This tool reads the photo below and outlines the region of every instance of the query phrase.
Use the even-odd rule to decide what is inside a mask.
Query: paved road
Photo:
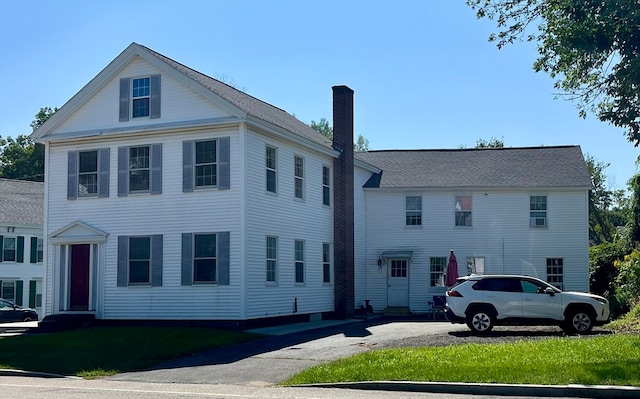
[[[183,358],[161,364],[152,370],[120,374],[110,378],[112,380],[148,382],[173,383],[231,384],[251,386],[269,386],[279,383],[305,368],[379,347],[387,346],[390,342],[426,334],[439,334],[443,332],[465,330],[466,326],[451,324],[447,322],[391,322],[381,319],[377,319],[328,327],[320,330],[302,331],[281,336],[276,336],[242,345],[206,352],[187,358]]]

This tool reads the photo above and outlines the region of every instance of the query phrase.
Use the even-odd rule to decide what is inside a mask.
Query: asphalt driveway
[[[190,357],[169,361],[146,371],[119,374],[109,379],[145,382],[176,383],[231,384],[255,386],[267,386],[276,384],[306,368],[376,348],[395,346],[394,342],[430,335],[446,338],[448,333],[465,331],[466,325],[453,325],[447,322],[407,321],[394,321],[383,319],[374,319],[348,323],[269,337],[246,344],[204,352]]]

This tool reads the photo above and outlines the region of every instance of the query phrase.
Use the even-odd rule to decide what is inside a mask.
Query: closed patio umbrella
[[[458,277],[458,267],[457,260],[454,254],[453,250],[451,250],[449,259],[446,271],[446,285],[449,287],[455,284]]]

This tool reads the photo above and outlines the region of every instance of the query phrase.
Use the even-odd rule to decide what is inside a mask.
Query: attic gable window
[[[132,118],[145,117],[149,117],[150,86],[150,77],[132,79]]]
[[[124,78],[120,79],[119,107],[119,122],[125,122],[133,118],[145,118],[147,117],[151,119],[160,118],[161,104],[161,74],[137,78]]]

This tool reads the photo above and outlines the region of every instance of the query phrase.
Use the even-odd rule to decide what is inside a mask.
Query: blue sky
[[[499,50],[486,39],[494,29],[494,22],[476,19],[473,11],[462,0],[388,1],[278,1],[274,0],[254,1],[60,1],[0,0],[0,134],[4,137],[30,133],[30,123],[41,106],[60,107],[132,42],[137,42],[212,77],[222,77],[252,95],[285,110],[307,123],[324,117],[331,120],[331,85],[347,85],[355,91],[355,132],[368,138],[371,149],[429,149],[473,147],[478,139],[502,138],[506,146],[580,145],[584,154],[611,165],[605,170],[610,188],[623,188],[636,169],[635,161],[640,151],[625,139],[623,130],[604,124],[591,114],[584,120],[579,118],[574,104],[554,97],[553,81],[546,75],[533,73],[532,64],[537,55],[533,43],[519,43]]]

